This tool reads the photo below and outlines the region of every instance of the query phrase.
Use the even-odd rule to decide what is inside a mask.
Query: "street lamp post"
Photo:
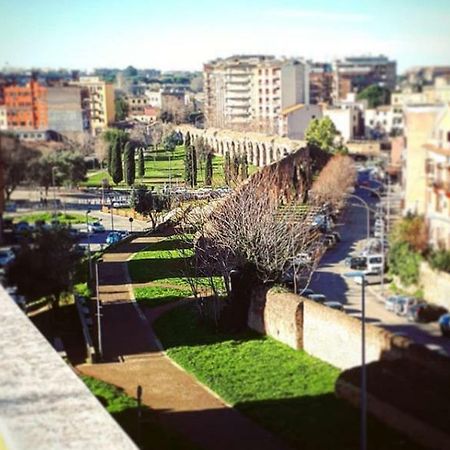
[[[113,203],[112,196],[110,196],[110,210],[111,226],[111,231],[114,231],[114,226],[113,209]]]
[[[55,172],[57,169],[57,167],[53,166],[52,169],[52,179],[53,195],[54,207],[54,211],[55,219],[57,214],[56,203],[56,187],[55,176]]]
[[[367,446],[367,381],[366,364],[365,341],[365,287],[366,281],[364,272],[358,271],[345,273],[344,276],[350,278],[360,278],[362,287],[361,292],[361,376],[360,399],[361,414],[360,445],[361,450],[366,450]]]
[[[99,264],[101,261],[101,259],[97,259],[95,266],[96,286],[97,309],[97,326],[98,348],[100,361],[103,357],[102,339],[101,326],[101,304],[100,300],[99,281]]]
[[[88,250],[89,270],[89,279],[92,280],[93,273],[92,272],[92,265],[91,252],[91,248],[89,224],[89,219],[88,217],[91,212],[91,211],[89,208],[86,212],[86,224],[87,228],[88,246]]]

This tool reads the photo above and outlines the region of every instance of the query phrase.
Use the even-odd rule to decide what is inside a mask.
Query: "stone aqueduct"
[[[261,133],[249,132],[248,133],[217,129],[212,128],[206,129],[199,129],[192,126],[184,125],[177,126],[177,131],[183,134],[183,140],[189,131],[192,140],[202,137],[207,144],[211,147],[216,154],[223,155],[228,151],[233,159],[234,155],[242,155],[246,153],[248,161],[254,165],[260,167],[265,166],[281,159],[294,151],[306,146],[306,141],[295,140],[274,136],[267,136]]]

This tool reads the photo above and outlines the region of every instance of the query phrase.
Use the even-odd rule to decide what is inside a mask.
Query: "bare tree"
[[[313,184],[310,194],[315,204],[323,204],[329,202],[334,209],[338,209],[342,207],[345,200],[345,196],[354,185],[356,178],[356,170],[352,159],[347,156],[338,154],[332,157],[325,166]]]

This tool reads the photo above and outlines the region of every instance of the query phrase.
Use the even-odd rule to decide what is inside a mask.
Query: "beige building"
[[[434,247],[438,247],[450,249],[450,109],[447,105],[444,112],[438,117],[431,140],[425,145],[426,157],[425,169],[427,182],[426,197],[426,219],[428,224],[430,244]]]
[[[404,202],[404,212],[407,213],[425,214],[427,201],[426,200],[427,182],[425,170],[427,157],[427,152],[425,145],[432,137],[436,121],[446,108],[442,105],[417,105],[405,107],[405,133],[406,145],[403,156],[403,169],[402,174]]]
[[[290,139],[301,140],[305,140],[305,133],[311,120],[322,117],[322,108],[318,105],[310,105],[298,104],[285,109],[281,112],[279,124],[280,128],[278,134],[282,137],[287,137]]]
[[[7,130],[8,126],[7,119],[7,109],[5,105],[0,105],[0,130]]]
[[[282,110],[301,104],[309,105],[309,67],[307,63],[301,60],[293,59],[277,59],[273,56],[257,55],[255,56],[234,56],[224,59],[218,59],[204,65],[205,120],[208,126],[246,131],[257,131],[272,134],[278,134],[281,126]]]
[[[105,82],[98,77],[80,77],[80,80],[75,83],[82,88],[83,104],[83,108],[86,114],[86,118],[90,130],[92,134],[96,135],[106,129],[115,119],[114,89],[113,84]]]

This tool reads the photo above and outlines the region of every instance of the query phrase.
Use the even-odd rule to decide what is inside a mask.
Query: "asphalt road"
[[[366,210],[356,204],[349,206],[344,222],[339,224],[337,228],[341,235],[343,241],[326,252],[321,261],[319,267],[313,275],[310,286],[315,292],[324,294],[328,299],[341,302],[344,306],[345,311],[349,314],[361,317],[361,285],[356,284],[354,279],[344,277],[344,273],[349,272],[349,268],[344,265],[345,258],[351,253],[356,251],[366,236]],[[397,333],[404,333],[415,341],[426,346],[431,349],[445,351],[450,357],[450,339],[442,337],[436,322],[427,324],[416,324],[385,309],[380,284],[366,286],[366,322],[374,324]],[[357,190],[356,194],[362,197],[373,205],[375,201],[367,193],[361,190]],[[387,284],[385,284],[384,297],[391,295]]]

